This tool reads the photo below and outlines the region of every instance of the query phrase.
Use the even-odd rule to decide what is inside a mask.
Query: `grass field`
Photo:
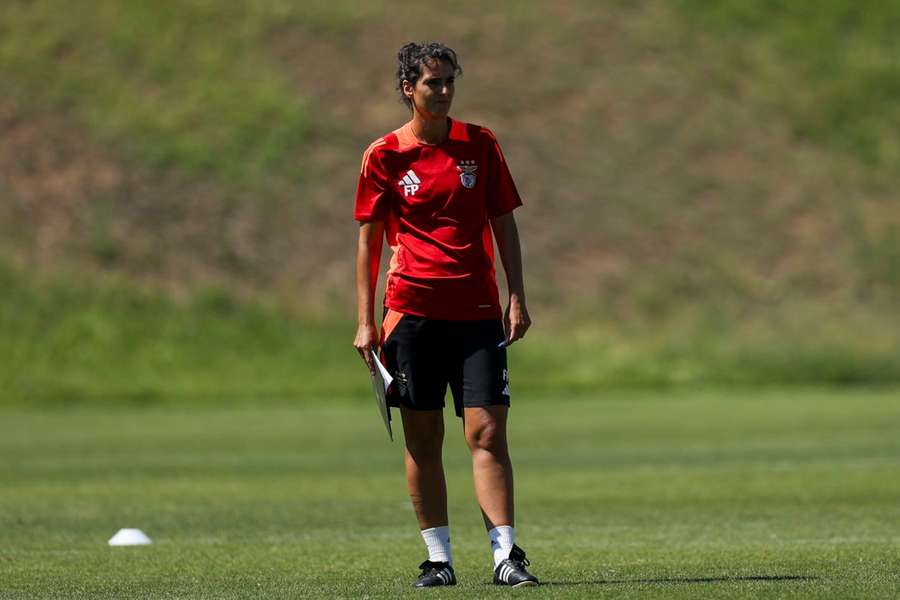
[[[751,392],[608,393],[596,398],[524,398],[515,404],[511,425],[518,496],[519,540],[547,585],[518,595],[553,598],[889,598],[900,591],[900,390],[794,390]],[[293,408],[149,409],[30,411],[3,410],[0,424],[0,598],[390,598],[422,596],[407,588],[423,553],[403,483],[400,442],[388,443],[369,401],[307,400]],[[435,593],[443,597],[501,597],[512,593],[489,586],[489,552],[472,492],[468,460],[458,427],[449,428],[446,452],[454,546],[460,586]],[[120,527],[142,527],[155,541],[148,547],[110,549],[105,542]]]

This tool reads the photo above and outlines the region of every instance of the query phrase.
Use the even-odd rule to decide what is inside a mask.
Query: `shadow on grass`
[[[732,576],[710,577],[682,577],[635,579],[606,579],[582,581],[543,581],[542,585],[553,586],[607,585],[638,584],[681,584],[737,582],[762,581],[814,581],[820,577],[812,576],[784,575],[758,575],[756,576]]]

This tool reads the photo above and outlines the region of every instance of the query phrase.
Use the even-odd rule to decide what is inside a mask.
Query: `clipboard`
[[[390,439],[393,441],[390,410],[387,404],[386,394],[393,381],[393,378],[383,365],[374,350],[369,350],[372,359],[376,367],[374,374],[371,374],[372,385],[375,396],[378,409],[383,421]]]

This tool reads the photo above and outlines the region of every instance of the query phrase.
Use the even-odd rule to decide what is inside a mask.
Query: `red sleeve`
[[[390,188],[386,184],[386,176],[378,153],[375,149],[376,143],[369,147],[364,154],[357,187],[354,216],[355,220],[362,222],[384,220],[388,210],[389,192]]]
[[[485,129],[489,139],[490,148],[488,154],[487,177],[488,181],[487,210],[488,216],[492,218],[506,214],[521,206],[522,202],[509,170],[503,153],[493,133]]]

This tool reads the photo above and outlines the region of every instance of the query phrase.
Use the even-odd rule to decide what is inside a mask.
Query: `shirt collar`
[[[448,135],[448,139],[454,141],[459,141],[464,142],[469,141],[469,137],[467,127],[465,123],[450,118],[450,129]]]
[[[448,117],[450,124],[447,141],[455,141],[466,142],[470,140],[466,123],[458,121]],[[404,126],[394,131],[398,139],[400,150],[422,144],[412,133],[408,126]]]

